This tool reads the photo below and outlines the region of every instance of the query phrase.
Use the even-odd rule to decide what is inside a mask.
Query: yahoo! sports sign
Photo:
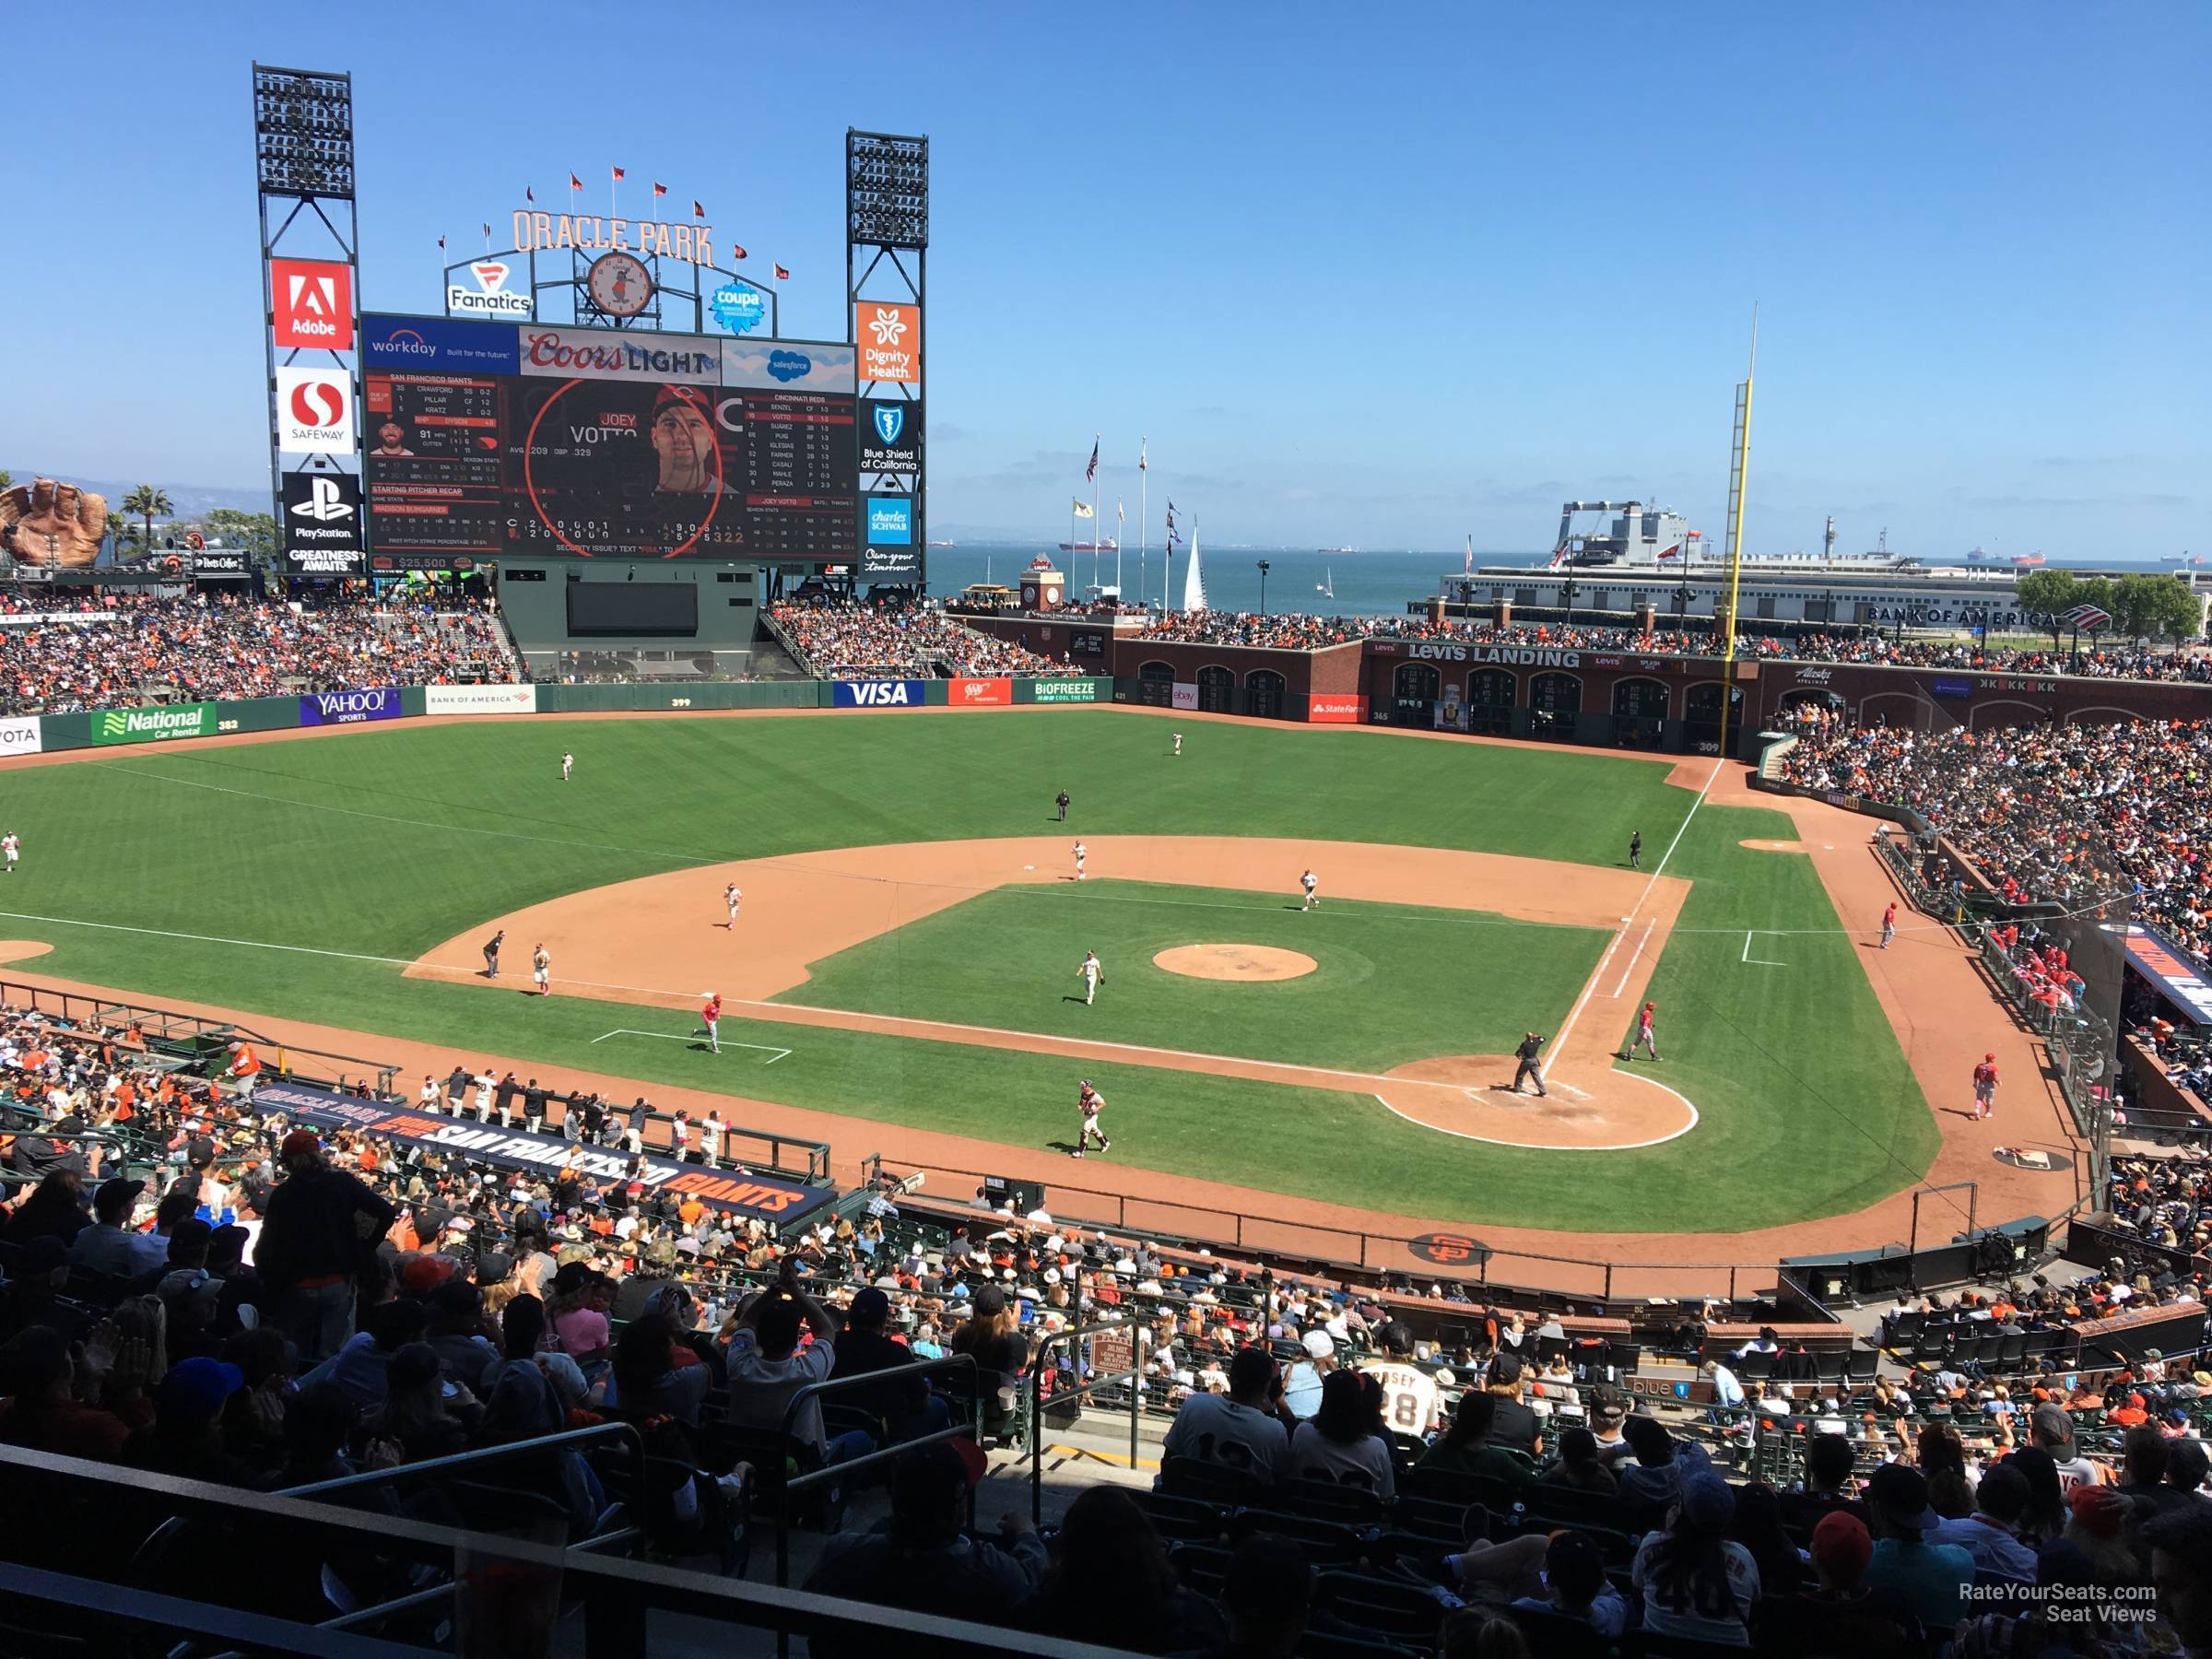
[[[300,698],[300,717],[301,725],[343,724],[399,718],[404,714],[401,693],[396,687],[312,694]]]

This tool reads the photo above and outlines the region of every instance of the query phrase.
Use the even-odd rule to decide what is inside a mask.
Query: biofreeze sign
[[[834,681],[834,707],[873,709],[920,707],[924,703],[926,682],[920,679]]]

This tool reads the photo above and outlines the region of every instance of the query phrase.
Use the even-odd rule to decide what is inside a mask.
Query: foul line
[[[1609,995],[1611,999],[1618,999],[1622,994],[1655,927],[1656,917],[1647,918],[1646,926],[1629,962],[1624,968],[1621,977]]]
[[[1653,871],[1630,914],[1624,919],[1606,955],[1583,988],[1569,1016],[1550,1044],[1551,1054],[1536,1071],[1540,1080],[1549,1083],[1549,1067],[1566,1047],[1567,1040],[1586,1006],[1606,967],[1638,912],[1641,910],[1700,806],[1703,804],[1725,760],[1716,756],[1712,769]]]
[[[710,1047],[702,1039],[703,1033],[678,1034],[652,1031],[619,1027],[590,1041],[595,1044],[616,1036],[626,1035],[688,1042],[698,1047]],[[720,1047],[750,1049],[769,1053],[772,1057],[761,1064],[771,1065],[794,1053],[792,1049],[734,1041],[710,1048],[710,1052],[720,1053]]]

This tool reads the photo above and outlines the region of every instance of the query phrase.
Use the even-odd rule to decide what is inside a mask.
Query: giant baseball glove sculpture
[[[18,485],[0,493],[0,548],[24,564],[76,569],[89,567],[96,561],[108,523],[108,505],[104,497],[41,477],[30,485]]]

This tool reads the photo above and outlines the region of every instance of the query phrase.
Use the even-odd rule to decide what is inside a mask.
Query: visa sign
[[[878,709],[924,706],[925,699],[926,681],[910,680],[833,681],[834,707]]]

